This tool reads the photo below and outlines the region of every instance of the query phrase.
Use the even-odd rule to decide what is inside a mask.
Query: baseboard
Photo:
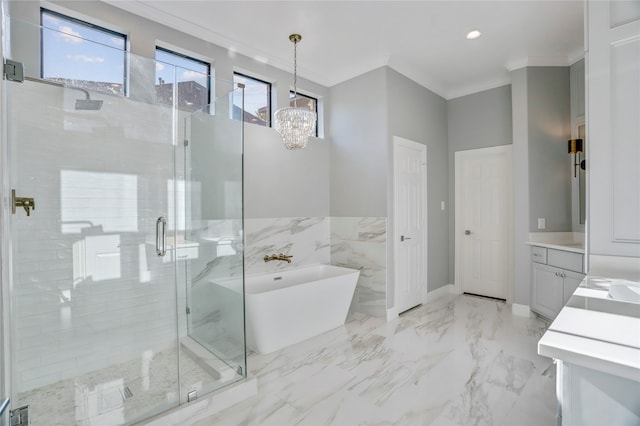
[[[389,322],[397,318],[399,313],[395,307],[393,307],[386,310],[386,318],[387,322]]]
[[[512,306],[512,314],[516,316],[525,317],[530,317],[531,313],[530,309],[528,305],[524,305],[513,303]]]
[[[443,286],[434,290],[428,292],[427,295],[427,300],[433,300],[447,294],[457,294],[457,292],[456,288],[454,284],[447,284]]]

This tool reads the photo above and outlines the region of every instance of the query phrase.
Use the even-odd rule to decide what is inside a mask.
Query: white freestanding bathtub
[[[247,340],[247,346],[260,354],[269,353],[330,330],[344,324],[356,286],[360,271],[352,269],[327,265],[318,265],[289,270],[277,273],[258,275],[249,275],[245,277],[245,293]]]

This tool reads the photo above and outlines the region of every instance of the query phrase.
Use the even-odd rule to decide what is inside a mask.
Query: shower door
[[[32,425],[127,425],[178,405],[180,399],[176,275],[176,264],[171,253],[176,247],[175,205],[176,182],[174,109],[135,96],[125,97],[98,91],[87,91],[29,80],[6,83],[10,185],[13,190],[15,212],[9,216],[12,236],[11,339],[12,409],[28,405]],[[155,70],[153,60],[131,56],[130,68]],[[103,103],[87,110],[88,97]]]
[[[240,379],[246,376],[243,269],[243,129],[242,112],[243,88],[238,88],[219,98],[205,110],[196,112],[186,119],[184,152],[186,184],[186,239],[198,246],[198,254],[189,261],[185,274],[187,291],[188,335],[181,342],[189,342],[215,355],[212,365],[221,377],[213,386],[219,387]]]

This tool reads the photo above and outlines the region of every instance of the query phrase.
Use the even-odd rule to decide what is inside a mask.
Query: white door
[[[508,145],[496,147],[455,152],[455,196],[456,202],[455,209],[455,254],[456,286],[458,291],[503,299],[509,299],[509,283],[511,275],[512,191],[511,169],[512,147]]]
[[[395,308],[399,314],[422,303],[425,297],[427,285],[426,280],[426,246],[427,242],[426,235],[426,181],[426,146],[422,144],[394,136],[394,219],[395,297]]]

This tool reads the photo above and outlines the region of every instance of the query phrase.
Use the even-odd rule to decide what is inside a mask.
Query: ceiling
[[[150,0],[138,1],[107,0],[111,4],[285,70],[292,71],[293,47],[287,36],[292,33],[301,33],[303,38],[298,47],[298,75],[326,86],[332,86],[381,66],[387,65],[444,97],[449,99],[509,83],[509,70],[527,66],[566,66],[583,57],[583,1],[284,1],[186,1]],[[479,29],[483,35],[475,40],[466,40],[465,35],[472,29]]]

